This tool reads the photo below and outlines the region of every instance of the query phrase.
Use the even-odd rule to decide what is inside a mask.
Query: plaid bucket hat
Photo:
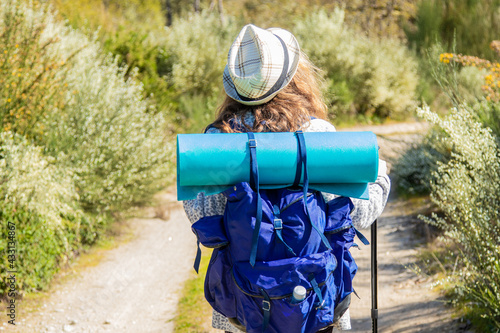
[[[300,55],[300,49],[296,38],[286,30],[278,28],[262,29],[250,24],[243,27],[230,48],[228,55],[228,61],[223,74],[223,85],[228,96],[242,104],[251,105],[263,104],[269,101],[291,81],[297,69]]]

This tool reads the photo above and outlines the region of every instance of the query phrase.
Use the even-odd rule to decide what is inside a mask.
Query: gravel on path
[[[130,221],[135,237],[130,241],[106,253],[105,257],[97,266],[86,269],[80,274],[66,283],[59,285],[45,302],[40,311],[19,319],[15,331],[22,332],[173,332],[173,320],[175,315],[180,292],[192,269],[196,248],[196,238],[190,229],[190,225],[180,203],[175,203],[172,208],[169,221],[165,221],[157,218],[135,218]],[[164,202],[172,202],[176,198],[170,193],[163,198]]]

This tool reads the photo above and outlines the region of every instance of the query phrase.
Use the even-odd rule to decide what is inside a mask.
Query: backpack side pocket
[[[327,203],[325,235],[333,248],[333,252],[338,262],[338,265],[334,273],[334,278],[338,293],[337,296],[336,304],[343,304],[342,309],[336,309],[336,319],[338,319],[348,307],[350,302],[350,297],[348,297],[354,290],[352,285],[352,281],[357,271],[357,266],[349,250],[353,243],[356,232],[352,224],[350,214],[354,206],[349,197],[339,197]]]
[[[212,216],[204,217],[199,220],[192,225],[192,229],[193,233],[197,236],[198,241],[204,246],[210,248],[219,248],[228,245],[229,241],[227,237],[224,225],[223,216],[221,215]]]

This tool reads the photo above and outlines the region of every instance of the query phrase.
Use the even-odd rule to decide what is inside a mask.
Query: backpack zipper
[[[280,210],[280,214],[281,213],[295,203],[303,199],[304,196],[303,195],[298,198],[294,200]],[[307,196],[308,197],[312,196],[314,194],[312,193],[308,193]]]
[[[263,295],[257,294],[252,294],[247,292],[242,289],[236,280],[236,279],[234,275],[234,266],[232,266],[231,269],[231,275],[234,282],[238,289],[244,294],[251,297],[258,298],[264,298]],[[329,272],[324,281],[318,284],[319,287],[321,287],[327,283],[331,276],[333,276],[334,271],[337,267],[336,265],[335,269]],[[279,296],[270,297],[270,299],[281,299],[291,297],[293,294],[293,292],[291,293]],[[306,291],[309,292],[313,291],[314,287],[309,287],[311,288],[306,288]]]

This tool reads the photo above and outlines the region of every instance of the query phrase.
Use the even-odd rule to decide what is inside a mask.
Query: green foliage
[[[341,117],[352,117],[365,116],[383,119],[387,117],[396,118],[405,118],[414,103],[415,90],[417,85],[416,62],[405,48],[396,41],[371,39],[362,36],[347,28],[344,24],[344,11],[337,9],[331,14],[321,11],[312,13],[304,19],[297,22],[293,30],[302,48],[315,64],[325,71],[328,83],[328,92],[330,96],[331,113],[336,113]]]
[[[449,50],[455,42],[457,52],[474,55],[489,59],[494,58],[494,53],[489,47],[490,42],[498,38],[498,31],[500,31],[500,0],[472,0],[468,1],[456,0],[423,0],[419,2],[414,26],[407,26],[406,32],[409,43],[419,51],[424,51],[437,42],[444,44]]]
[[[0,53],[0,82],[4,85],[0,97],[0,207],[1,225],[0,252],[6,249],[7,220],[16,224],[17,278],[19,291],[41,289],[48,283],[55,272],[87,244],[91,244],[101,237],[109,224],[111,212],[128,208],[134,204],[145,202],[160,188],[166,184],[172,171],[172,145],[167,139],[168,124],[163,115],[154,113],[149,101],[143,99],[143,87],[135,78],[136,71],[118,65],[116,60],[106,54],[98,42],[58,21],[46,5],[18,0],[0,0],[0,38],[2,45]],[[0,264],[1,271],[5,271],[8,263],[4,256]],[[0,283],[0,293],[5,292],[5,280]]]
[[[54,227],[45,219],[37,213],[24,210],[18,208],[14,205],[1,201],[0,217],[2,221],[0,225],[0,231],[2,236],[0,239],[0,252],[6,253],[7,245],[9,241],[13,240],[16,242],[15,249],[15,260],[9,263],[7,255],[2,256],[0,263],[0,269],[4,272],[14,270],[16,271],[16,290],[20,292],[38,289],[42,289],[46,285],[50,278],[58,270],[58,260],[66,251],[63,240],[59,236]],[[9,287],[4,276],[0,282],[0,295],[7,295]],[[14,238],[8,239],[9,231]],[[15,268],[12,270],[10,264],[13,264]],[[15,231],[8,228],[14,226]]]
[[[162,11],[161,0],[129,0],[125,1],[119,0],[48,0],[58,10],[58,16],[66,20],[75,28],[87,28],[93,31],[100,27],[103,34],[113,33],[126,27],[133,26],[135,32],[142,34],[161,27],[165,24]]]
[[[444,134],[436,129],[432,129],[421,141],[414,144],[397,160],[393,167],[391,172],[394,176],[398,192],[404,195],[428,195],[431,190],[431,185],[435,180],[435,173],[440,163],[444,163],[448,161],[450,157],[450,149],[445,142],[439,139]]]
[[[79,193],[82,206],[89,211],[116,210],[124,209],[131,205],[146,202],[153,193],[166,185],[167,178],[173,168],[170,159],[173,147],[166,137],[166,121],[162,115],[148,112],[147,103],[140,98],[142,93],[141,86],[131,79],[125,80],[124,69],[119,69],[118,65],[110,59],[95,57],[95,45],[75,56],[75,66],[68,73],[68,86],[72,92],[67,95],[68,101],[64,113],[55,115],[47,121],[48,130],[44,137],[48,153],[56,157],[59,162],[74,170],[74,180]]]
[[[73,257],[83,244],[92,243],[102,232],[106,223],[106,217],[97,218],[83,213],[77,204],[78,196],[67,170],[55,163],[55,159],[43,155],[42,149],[31,145],[23,137],[6,132],[0,134],[0,222],[0,252],[5,253],[9,239],[8,233],[13,231],[16,254],[15,263],[17,290],[21,292],[44,288],[61,265]],[[4,272],[9,270],[8,256],[4,255],[0,262],[0,270]],[[7,291],[6,282],[4,278],[0,283],[0,295]]]
[[[42,290],[49,284],[55,273],[78,253],[83,245],[93,243],[98,236],[102,234],[109,223],[109,218],[105,216],[92,218],[88,215],[80,215],[63,219],[61,225],[55,225],[51,220],[35,211],[27,209],[21,205],[1,200],[0,205],[0,235],[0,252],[7,254],[8,244],[9,240],[9,231],[15,242],[15,260],[10,263],[8,255],[3,255],[0,261],[0,271],[5,272],[12,270],[10,264],[14,265],[16,273],[16,291],[20,294],[37,290]],[[8,294],[9,286],[4,276],[0,281],[0,296]]]
[[[88,211],[118,210],[133,204],[144,202],[158,189],[165,185],[170,169],[171,145],[166,140],[167,123],[163,116],[149,112],[148,103],[142,99],[142,87],[134,78],[134,72],[125,79],[126,68],[120,68],[112,58],[106,56],[97,42],[55,20],[46,7],[34,7],[10,0],[3,0],[3,29],[18,34],[5,41],[8,49],[17,49],[14,44],[22,42],[26,44],[19,48],[40,52],[27,58],[13,58],[12,62],[17,61],[17,73],[29,73],[32,68],[42,73],[39,80],[45,84],[32,83],[31,76],[26,75],[26,83],[18,83],[30,87],[25,91],[27,101],[32,101],[39,96],[42,101],[38,103],[42,116],[36,118],[37,126],[22,128],[16,132],[35,138],[37,143],[45,148],[45,152],[57,159],[57,163],[65,166],[67,174],[71,175],[79,196],[80,204]],[[57,95],[57,101],[43,104],[43,97]],[[63,63],[64,67],[43,67],[49,62],[57,64]],[[11,72],[3,72],[2,78],[7,79]],[[31,136],[27,129],[38,129]],[[20,93],[17,98],[22,101],[24,96]],[[25,27],[32,26],[35,33]],[[7,22],[14,26],[6,27]]]
[[[51,18],[44,15],[45,9],[37,10],[20,4],[16,1],[2,0],[0,10],[0,83],[2,87],[0,94],[0,115],[1,129],[6,131],[11,130],[31,138],[35,138],[43,132],[42,122],[48,111],[64,104],[62,95],[66,89],[62,83],[66,67],[65,58],[57,56],[51,52],[51,47],[58,41],[46,33],[51,26]]]
[[[204,124],[206,127],[206,115],[209,114],[211,119],[214,112],[216,102],[222,93],[222,75],[226,61],[229,48],[238,32],[238,28],[234,20],[229,18],[225,24],[221,24],[218,16],[212,12],[203,12],[199,14],[193,14],[185,18],[177,20],[174,25],[166,29],[164,34],[158,40],[160,51],[158,66],[163,69],[165,79],[172,88],[171,98],[175,102],[178,112],[178,123],[184,126],[183,130],[195,128],[199,131]],[[202,124],[196,122],[202,119],[204,120]],[[195,108],[189,107],[195,103]],[[194,102],[188,100],[194,98]]]
[[[475,315],[487,324],[488,330],[500,329],[500,309],[497,304],[500,297],[500,223],[500,150],[490,129],[483,127],[471,109],[463,105],[452,110],[445,119],[441,119],[427,108],[419,109],[419,115],[436,125],[447,134],[439,137],[447,146],[452,147],[451,156],[447,162],[438,164],[438,169],[434,176],[436,181],[432,185],[431,198],[443,213],[444,218],[435,214],[430,218],[422,218],[427,222],[442,228],[447,236],[458,245],[460,259],[463,264],[460,274],[451,278],[456,278],[455,295],[468,306]]]
[[[169,81],[180,94],[184,93],[210,95],[220,91],[222,72],[226,62],[227,52],[237,31],[231,27],[221,27],[218,17],[207,12],[201,14],[194,14],[185,19],[180,20],[174,25],[168,28],[160,43],[162,57],[171,69],[167,77]]]
[[[484,101],[481,101],[473,106],[475,113],[478,115],[479,119],[484,125],[492,130],[492,133],[496,138],[500,145],[500,103],[496,103]]]
[[[72,182],[71,174],[56,164],[54,159],[43,155],[41,148],[32,146],[21,136],[15,136],[8,132],[0,133],[0,192],[2,200],[19,205],[44,217],[51,223],[55,225],[61,225],[64,216],[78,216],[80,212],[75,204],[78,198],[76,190]]]

